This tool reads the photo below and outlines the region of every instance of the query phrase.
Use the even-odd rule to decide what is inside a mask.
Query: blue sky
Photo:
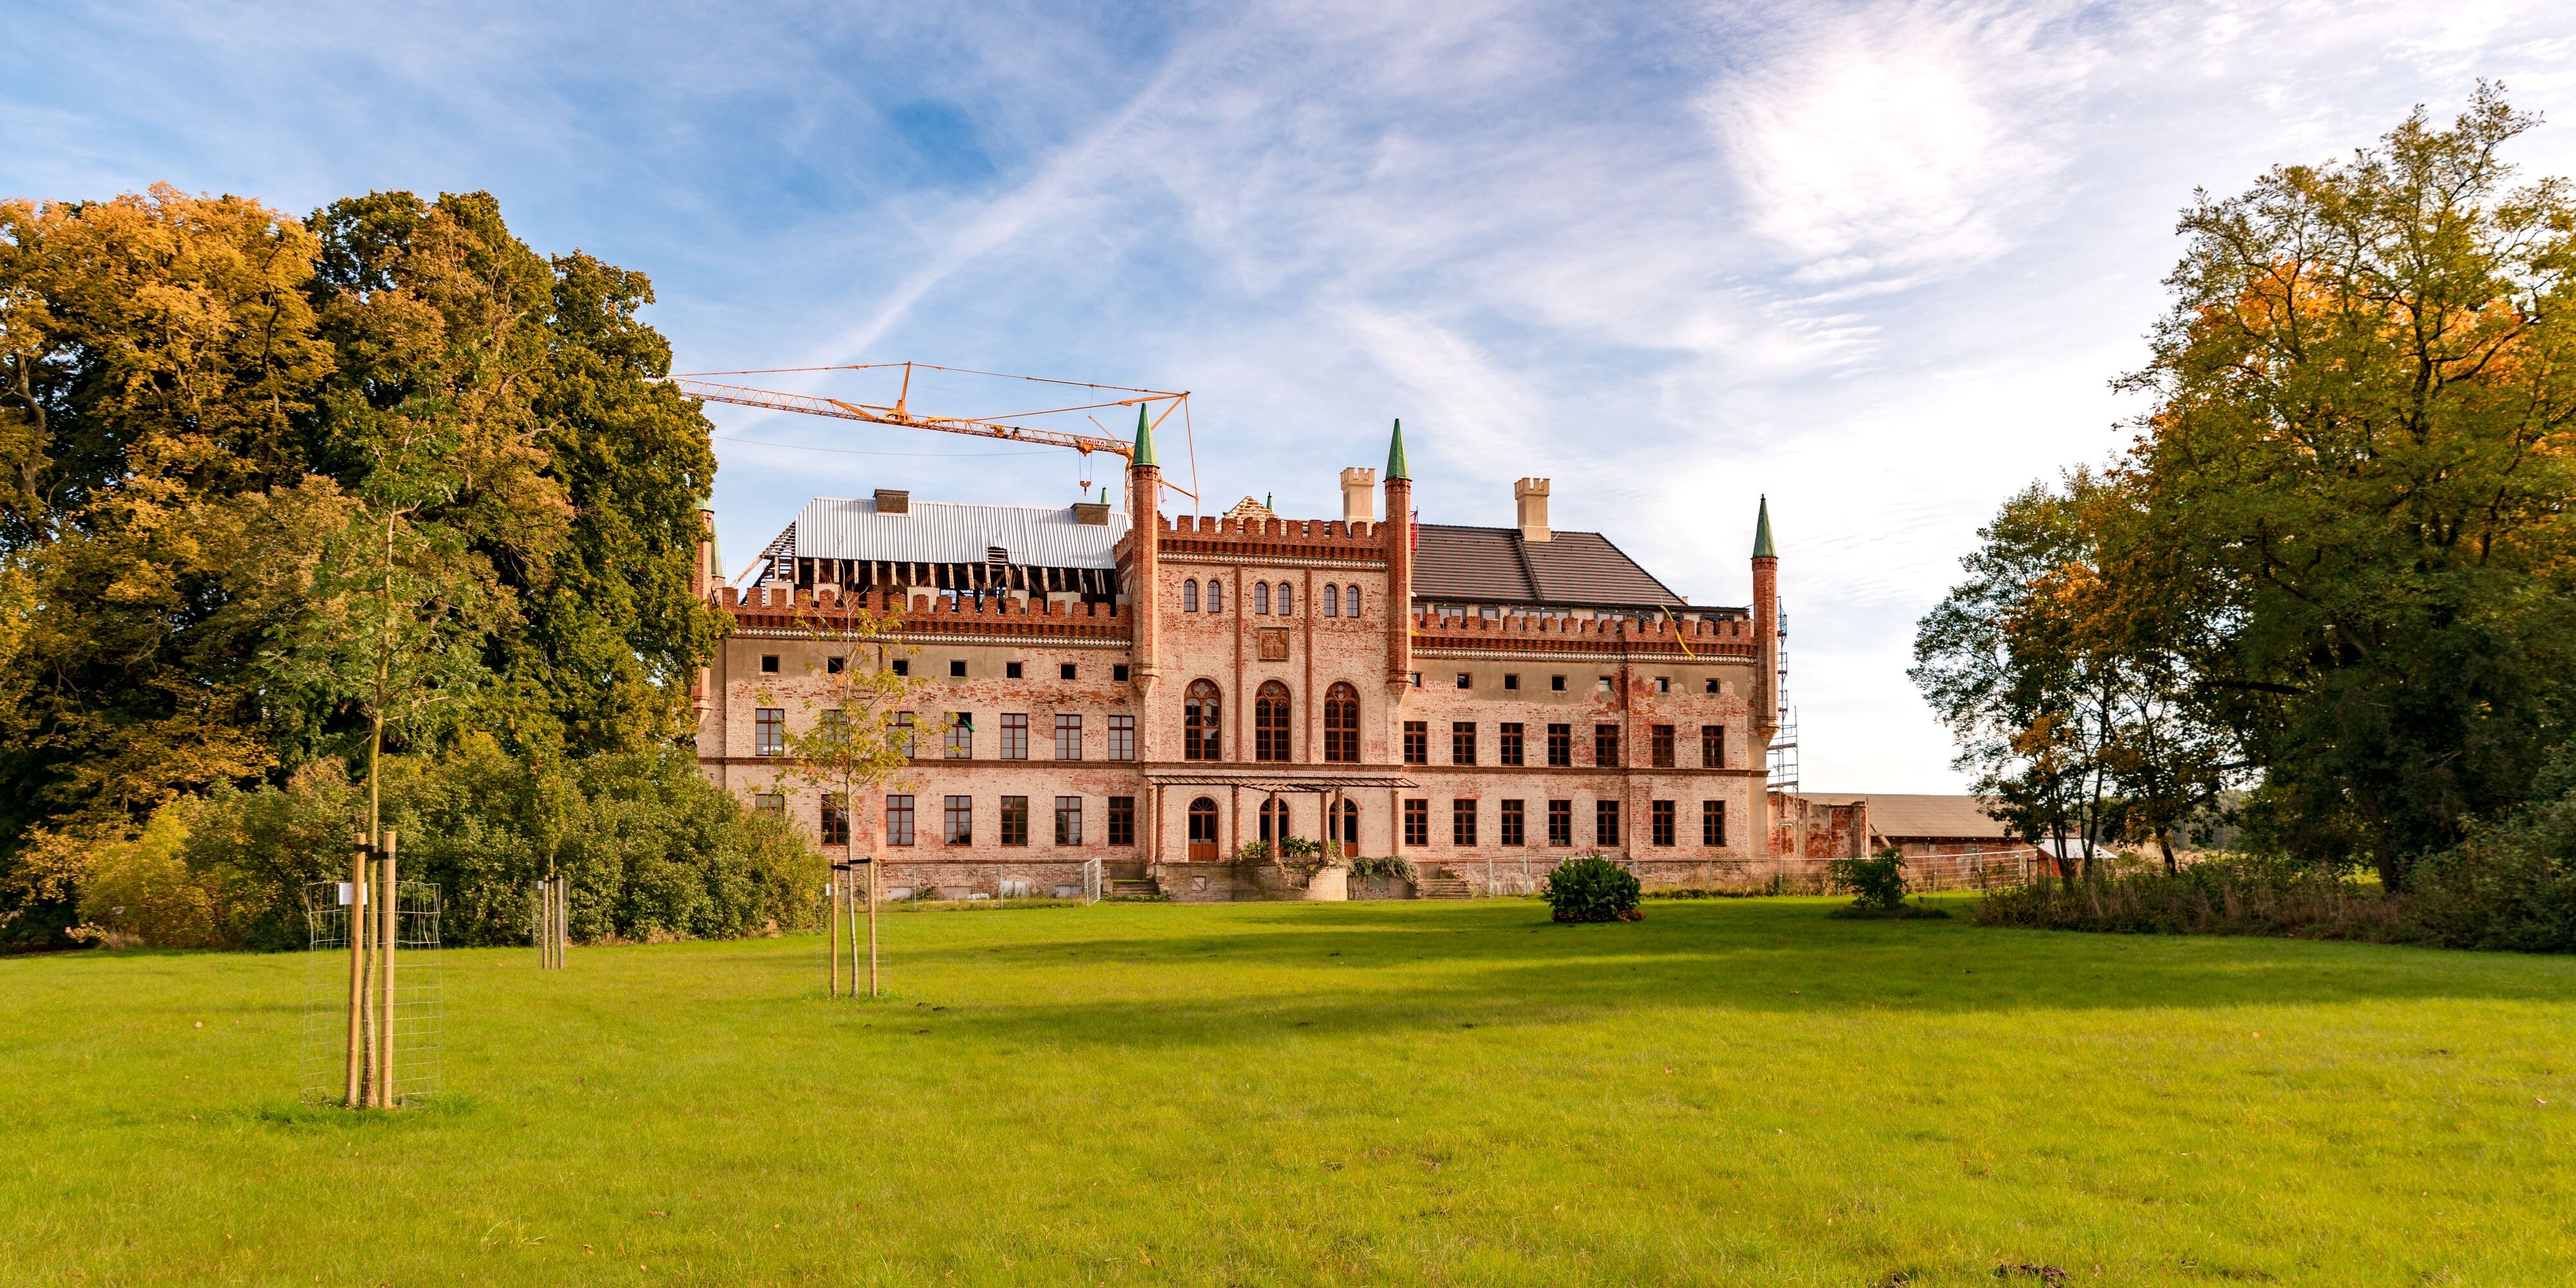
[[[2114,452],[2135,412],[2107,383],[2138,363],[2177,249],[2173,217],[2195,187],[2235,192],[2271,163],[2327,160],[2376,137],[2418,101],[2447,116],[2483,75],[2558,120],[2517,147],[2532,173],[2576,173],[2576,13],[2556,3],[1851,4],[772,7],[752,17],[705,5],[126,5],[89,11],[8,0],[0,78],[0,195],[90,198],[164,182],[259,197],[294,213],[369,188],[494,191],[515,230],[541,251],[578,247],[651,275],[683,371],[905,359],[1193,392],[1197,466],[1211,509],[1266,493],[1290,516],[1335,517],[1339,466],[1382,463],[1387,422],[1402,416],[1426,520],[1509,524],[1514,477],[1552,476],[1557,527],[1603,530],[1695,602],[1743,603],[1754,499],[1772,498],[1809,786],[1833,790],[1953,790],[1948,744],[1904,678],[1913,629],[2000,498],[2040,476]],[[1072,497],[1073,458],[717,407],[721,540],[739,565],[810,497],[898,485],[935,498],[1052,503]]]

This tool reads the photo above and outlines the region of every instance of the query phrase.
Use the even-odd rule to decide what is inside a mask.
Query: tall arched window
[[[1207,611],[1211,613],[1220,613],[1224,611],[1224,595],[1223,582],[1211,577],[1206,586]]]
[[[1187,855],[1190,861],[1214,861],[1218,856],[1219,835],[1217,806],[1211,798],[1203,796],[1192,800],[1187,810]]]
[[[1199,585],[1195,579],[1184,580],[1182,591],[1182,611],[1187,612],[1196,612],[1199,608]]]
[[[1270,610],[1270,595],[1268,583],[1256,582],[1253,588],[1253,606],[1252,611],[1256,614],[1267,614]]]
[[[1357,619],[1361,614],[1361,588],[1353,583],[1346,588],[1345,615]]]
[[[1220,761],[1221,700],[1217,687],[1211,680],[1199,679],[1189,684],[1185,696],[1183,753],[1185,761]]]
[[[1324,757],[1327,762],[1354,763],[1359,762],[1359,706],[1356,688],[1347,682],[1337,682],[1328,689],[1324,713],[1325,738]]]
[[[1255,716],[1256,736],[1256,761],[1284,761],[1290,760],[1290,695],[1286,685],[1275,679],[1263,683],[1257,692]]]
[[[1359,844],[1359,821],[1360,809],[1356,802],[1345,799],[1339,805],[1339,836],[1345,856],[1355,853]]]
[[[1324,593],[1323,615],[1327,617],[1338,617],[1340,596],[1338,585],[1327,583]]]
[[[1274,842],[1292,835],[1289,826],[1289,813],[1287,803],[1276,797],[1265,798],[1260,813],[1260,839],[1266,842]]]
[[[1276,611],[1280,615],[1291,615],[1294,611],[1293,589],[1290,583],[1282,582],[1277,585]]]

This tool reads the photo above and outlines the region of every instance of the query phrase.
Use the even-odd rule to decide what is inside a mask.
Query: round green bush
[[[1639,907],[1641,885],[1635,876],[1617,864],[1596,854],[1570,859],[1559,865],[1547,878],[1540,893],[1552,909],[1552,920],[1559,922],[1639,921],[1643,914]]]

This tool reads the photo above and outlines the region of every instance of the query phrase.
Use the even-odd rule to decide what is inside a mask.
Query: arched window
[[[1329,762],[1355,763],[1359,761],[1359,705],[1356,688],[1347,682],[1337,682],[1328,689],[1324,713],[1325,738],[1324,759]]]
[[[1294,611],[1293,591],[1290,583],[1282,582],[1277,586],[1277,614],[1282,615],[1291,615]]]
[[[1286,685],[1275,679],[1263,683],[1257,691],[1255,717],[1256,741],[1256,761],[1284,761],[1290,760],[1290,695]]]
[[[1182,611],[1187,612],[1196,612],[1199,608],[1199,585],[1195,579],[1184,580],[1182,591]]]
[[[1340,590],[1335,584],[1327,583],[1324,593],[1323,615],[1327,617],[1339,617]]]
[[[1214,861],[1218,856],[1218,817],[1217,806],[1211,798],[1203,796],[1192,800],[1187,810],[1187,857],[1192,861]]]
[[[1274,842],[1292,835],[1289,826],[1289,811],[1286,802],[1276,797],[1265,798],[1260,813],[1260,839],[1266,842]]]
[[[1211,613],[1220,613],[1224,611],[1224,597],[1223,582],[1211,577],[1207,584],[1207,611]]]
[[[1183,753],[1185,761],[1220,761],[1221,700],[1217,687],[1211,680],[1199,679],[1189,684],[1185,696]]]
[[[1338,805],[1339,821],[1339,838],[1346,856],[1356,853],[1359,842],[1359,807],[1356,802],[1345,799]]]
[[[1361,588],[1353,583],[1346,588],[1345,616],[1353,618],[1361,617]]]
[[[1268,583],[1256,582],[1253,588],[1253,613],[1258,614],[1268,614],[1270,610],[1270,595]]]

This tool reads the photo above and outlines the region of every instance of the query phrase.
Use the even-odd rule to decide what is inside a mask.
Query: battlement
[[[1508,614],[1497,618],[1466,617],[1418,611],[1412,615],[1415,647],[1433,650],[1508,649],[1518,651],[1598,652],[1604,649],[1679,657],[1716,657],[1751,660],[1756,654],[1757,640],[1752,622],[1741,620],[1668,620],[1641,622],[1623,618],[1546,617]]]
[[[807,591],[778,587],[743,590],[727,586],[709,604],[731,615],[743,629],[809,631],[828,634],[842,628],[848,616],[863,612],[878,616],[885,629],[894,634],[1006,634],[1039,638],[1128,639],[1131,614],[1117,605],[1094,603],[1066,605],[1035,597],[912,594],[907,597],[890,590],[844,594],[828,586]]]
[[[1370,560],[1384,558],[1384,536],[1378,524],[1367,521],[1259,519],[1183,515],[1160,518],[1155,527],[1159,551],[1168,554],[1227,554],[1289,559]],[[1134,534],[1121,538],[1120,557],[1124,563]]]

